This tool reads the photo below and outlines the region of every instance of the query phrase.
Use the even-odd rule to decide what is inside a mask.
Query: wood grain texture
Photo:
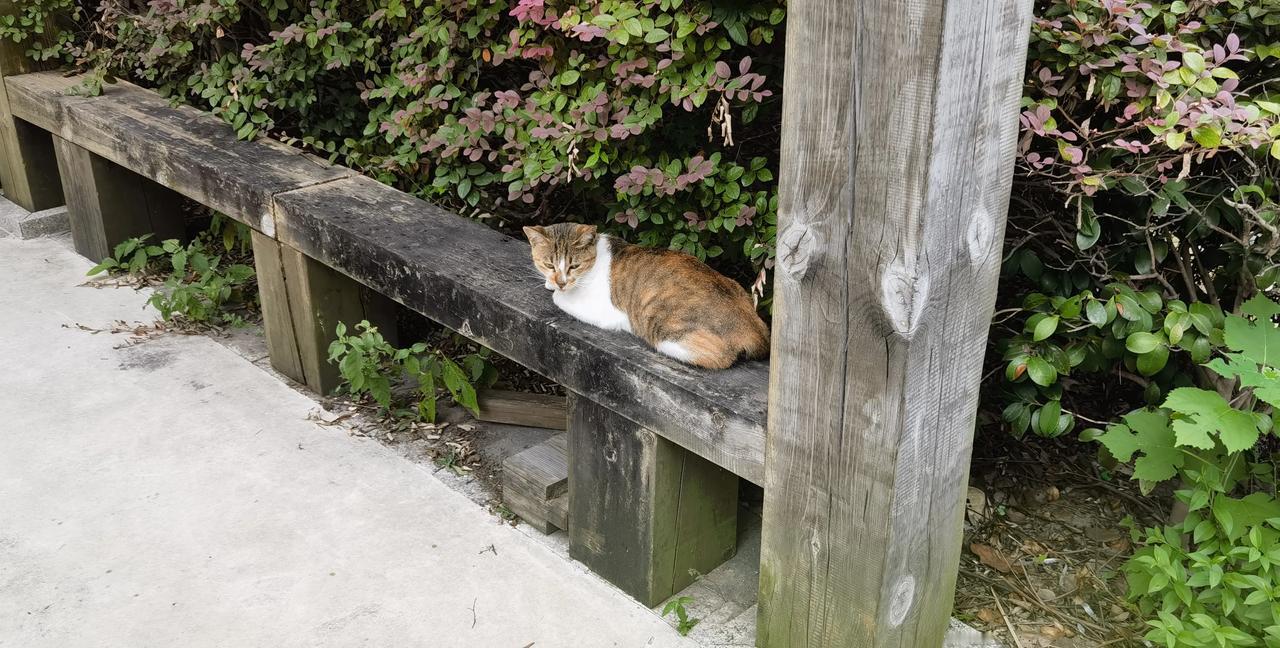
[[[337,323],[343,323],[355,334],[355,325],[365,319],[375,326],[391,344],[396,344],[394,305],[380,295],[365,288],[348,277],[287,245],[280,245],[280,257],[294,342],[304,382],[310,389],[321,394],[332,394],[342,382],[337,366],[327,361],[329,345],[335,340]],[[289,348],[281,342],[279,349]],[[287,360],[282,366],[291,364]]]
[[[962,515],[983,351],[994,299],[1017,129],[1016,118],[1031,9],[1031,0],[796,1],[789,4],[779,224],[758,635],[759,647],[859,646],[929,648],[941,645],[951,608],[960,548]]]
[[[567,405],[565,397],[548,394],[538,394],[506,390],[486,389],[478,394],[479,413],[476,418],[483,421],[560,430],[566,430]]]
[[[154,92],[123,82],[106,86],[101,97],[68,96],[67,91],[82,79],[47,71],[4,79],[13,114],[122,166],[158,182],[271,236],[270,197],[280,192],[334,180],[355,173],[272,140],[240,141],[226,123],[210,114],[188,106],[175,106]]]
[[[568,441],[569,485],[570,555],[650,608],[684,588],[695,579],[694,573],[707,573],[732,556],[736,549],[738,477],[623,417],[584,398],[571,396]]]
[[[251,230],[253,253],[265,334],[270,362],[275,370],[295,381],[306,384],[306,379],[294,330],[279,242],[255,230]]]
[[[569,470],[567,459],[567,434],[560,434],[503,460],[503,498],[509,509],[518,515],[531,525],[545,533],[550,533],[557,529],[567,529],[567,498]]]
[[[336,324],[343,322],[352,330],[362,320],[370,320],[393,345],[396,339],[394,304],[347,277],[255,230],[252,238],[267,347],[272,367],[284,375],[321,394],[331,394],[342,382],[337,366],[328,362],[328,347],[335,338]]]
[[[59,181],[52,141],[48,133],[14,117],[4,84],[0,82],[0,188],[7,199],[32,212],[63,205],[62,185]],[[25,53],[32,43],[15,43],[8,38],[0,40],[0,77],[24,74],[49,67],[49,63],[39,63],[28,58]],[[0,16],[14,16],[20,13],[14,0],[0,0]],[[45,34],[33,36],[47,44],[51,30],[46,30]]]
[[[53,141],[59,172],[53,177],[60,177],[66,199],[74,247],[78,253],[95,262],[101,261],[112,253],[114,246],[127,239],[144,235],[152,235],[150,241],[156,242],[171,238],[183,238],[185,229],[180,196],[149,180],[55,136]]]
[[[757,483],[762,481],[767,364],[753,361],[725,371],[699,370],[662,356],[631,334],[603,331],[570,318],[554,305],[530,261],[528,243],[508,237],[479,223],[459,217],[365,177],[354,177],[277,195],[275,232],[279,240],[383,293],[402,304],[477,341],[731,471]]]

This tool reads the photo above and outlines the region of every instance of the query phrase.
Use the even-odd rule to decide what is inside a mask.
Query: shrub
[[[141,9],[123,0],[108,0],[89,10],[67,0],[18,0],[22,15],[0,25],[0,35],[31,43],[33,57],[61,59],[94,69],[97,78],[128,77],[219,114],[244,138],[270,134],[317,151],[417,195],[505,226],[569,219],[599,224],[643,243],[684,249],[763,289],[763,271],[771,266],[776,209],[775,176],[778,147],[781,0],[745,0],[734,3],[684,0],[318,0],[314,2],[154,0]],[[73,22],[46,46],[29,37],[38,27],[64,20]]]
[[[1280,402],[1280,328],[1274,323],[1280,304],[1258,296],[1243,305],[1241,314],[1226,318],[1224,325],[1225,356],[1204,364],[1209,371],[1241,387],[1227,393],[1184,386],[1170,392],[1160,408],[1133,411],[1104,432],[1089,429],[1087,438],[1096,438],[1118,461],[1133,461],[1133,475],[1147,491],[1159,482],[1179,478],[1184,487],[1176,493],[1190,511],[1184,519],[1161,528],[1148,528],[1133,537],[1144,545],[1126,562],[1130,596],[1150,618],[1148,640],[1168,646],[1280,646],[1280,545],[1280,502],[1275,498],[1276,464],[1266,449],[1274,446],[1275,428],[1270,413]]]
[[[1280,98],[1274,94],[1280,50],[1280,4],[1240,0],[1172,1],[1112,0],[1040,1],[1031,37],[1016,186],[1010,212],[1001,300],[1007,310],[991,334],[1005,362],[1004,421],[1017,434],[1029,429],[1050,437],[1071,430],[1075,414],[1105,421],[1144,401],[1155,404],[1171,389],[1192,383],[1211,388],[1222,380],[1195,367],[1221,342],[1222,310],[1234,311],[1251,295],[1274,288],[1280,276],[1276,177],[1280,177]],[[1102,387],[1120,375],[1127,388]]]

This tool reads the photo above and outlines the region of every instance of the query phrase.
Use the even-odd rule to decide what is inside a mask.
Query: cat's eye
[[[569,271],[570,270],[575,270],[579,268],[580,264],[581,263],[574,263],[568,266]]]

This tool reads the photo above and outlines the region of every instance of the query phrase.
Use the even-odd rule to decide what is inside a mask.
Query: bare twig
[[[1003,620],[1010,633],[1010,635],[1017,648],[1024,648],[1016,631],[993,587],[989,587],[992,597],[995,602]]]

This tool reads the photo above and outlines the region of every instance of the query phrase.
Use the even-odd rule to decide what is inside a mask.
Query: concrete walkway
[[[151,322],[156,315],[141,308],[146,296],[132,290],[80,287],[90,263],[70,252],[64,241],[0,239],[0,588],[0,645],[6,648],[157,647],[512,647],[692,646],[650,611],[490,514],[377,443],[308,421],[317,404],[209,338],[169,334],[126,347],[127,336],[80,329],[109,329],[115,320]]]

